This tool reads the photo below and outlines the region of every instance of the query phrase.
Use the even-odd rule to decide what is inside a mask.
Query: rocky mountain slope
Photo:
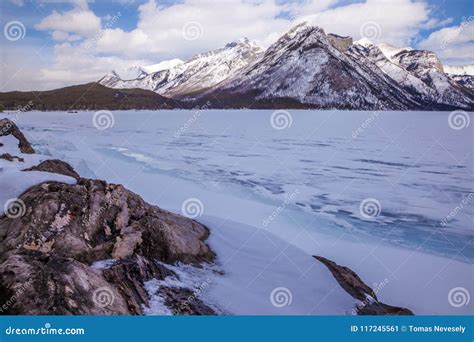
[[[457,83],[444,73],[443,65],[435,53],[429,51],[417,50],[404,50],[393,56],[394,62],[421,80],[436,92],[432,102],[441,105],[448,105],[460,108],[471,108],[474,102],[474,98],[472,93],[468,89]]]
[[[461,86],[444,73],[442,64],[433,52],[408,49],[403,49],[399,50],[393,49],[389,50],[385,47],[382,48],[365,39],[356,42],[350,48],[348,52],[361,59],[366,58],[365,64],[373,64],[391,78],[407,92],[406,96],[411,98],[418,103],[424,108],[440,108],[448,104],[454,105],[461,108],[469,108],[472,104],[470,97],[469,91]]]
[[[417,105],[413,100],[403,93],[402,89],[392,80],[376,69],[372,68],[366,63],[359,63],[357,59],[343,49],[339,50],[334,42],[334,38],[330,39],[322,29],[305,24],[302,24],[292,29],[267,49],[264,55],[259,61],[248,67],[236,76],[221,84],[210,95],[219,99],[223,102],[229,103],[228,98],[236,97],[250,101],[255,100],[262,103],[277,101],[295,101],[305,106],[318,108],[361,109],[365,108],[382,109],[402,109],[412,108]]]
[[[448,75],[443,69],[443,65],[433,52],[396,47],[389,44],[375,45],[365,39],[354,43],[350,37],[342,37],[330,33],[326,34],[323,29],[303,23],[291,29],[265,51],[246,39],[232,43],[221,49],[198,55],[183,63],[178,63],[167,69],[152,73],[142,73],[143,69],[122,72],[128,76],[134,72],[139,75],[133,79],[120,77],[118,72],[112,72],[99,81],[103,85],[115,88],[141,88],[151,90],[165,96],[190,102],[203,103],[211,102],[213,107],[236,108],[244,107],[263,108],[311,108],[424,110],[449,109],[474,109],[474,95],[472,91],[473,78],[465,73],[467,69],[451,68],[450,72],[462,72],[462,75]]]
[[[474,93],[474,65],[467,65],[465,66],[444,66],[444,71],[452,80],[470,90]]]
[[[111,72],[99,81],[99,83],[112,88],[141,88],[154,91],[159,94],[169,97],[181,98],[207,89],[236,74],[238,71],[252,63],[261,55],[263,49],[254,43],[245,38],[244,39],[234,42],[228,44],[223,48],[194,56],[189,60],[183,63],[171,63],[171,68],[160,70],[146,74],[141,74],[134,79],[125,79],[119,75],[119,72]]]

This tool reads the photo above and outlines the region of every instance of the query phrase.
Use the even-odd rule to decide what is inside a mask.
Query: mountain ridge
[[[108,109],[134,109],[191,108],[204,105],[210,109],[214,108],[237,109],[241,108],[272,109],[284,108],[293,109],[393,110],[474,110],[474,78],[471,66],[461,67],[444,66],[434,52],[407,47],[399,48],[386,43],[376,44],[365,38],[354,42],[352,38],[325,32],[322,28],[302,22],[288,31],[266,49],[245,38],[230,42],[221,48],[198,54],[185,61],[174,59],[147,66],[134,66],[121,70],[113,70],[95,83],[53,90],[53,96],[48,97],[49,92],[0,93],[0,104],[7,110],[26,103],[26,99],[33,100],[39,94],[47,98],[46,104],[36,103],[34,109],[56,110],[75,109],[94,109],[104,107]],[[92,96],[90,89],[91,85],[101,96]],[[82,89],[86,95],[81,94],[77,89]],[[131,95],[131,101],[124,101]]]
[[[226,72],[226,58],[212,58],[212,67],[205,65],[206,72],[169,69],[130,81],[101,79],[100,83],[110,87],[134,86],[155,91],[162,95],[187,102],[206,103],[210,101],[217,108],[236,108],[252,106],[258,108],[276,108],[281,105],[300,108],[343,109],[427,110],[474,109],[473,75],[468,75],[470,68],[452,68],[448,70],[457,71],[462,75],[446,74],[440,60],[433,52],[406,47],[400,48],[386,43],[374,44],[365,38],[355,42],[349,37],[342,37],[306,23],[302,23],[292,28],[265,50],[245,38],[227,45],[223,48],[195,56],[181,65],[197,63],[204,56],[217,56],[230,49],[240,48],[238,66]],[[251,51],[250,58],[244,58]]]

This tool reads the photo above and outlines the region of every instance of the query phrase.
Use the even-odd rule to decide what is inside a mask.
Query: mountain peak
[[[461,75],[474,76],[474,64],[470,64],[472,65],[453,65],[449,66],[445,64],[444,69],[447,74],[456,75]]]
[[[382,51],[382,52],[385,56],[387,58],[390,60],[397,54],[402,51],[409,51],[414,50],[410,47],[402,47],[402,48],[386,43],[381,43],[376,46]]]
[[[461,75],[456,78],[446,75],[440,60],[433,52],[396,47],[388,44],[375,44],[366,38],[353,42],[352,37],[328,33],[319,27],[304,21],[290,29],[265,50],[245,37],[231,42],[220,48],[196,55],[184,62],[177,60],[165,62],[176,66],[167,69],[162,63],[152,66],[136,67],[108,74],[100,80],[101,84],[119,89],[136,88],[148,89],[165,96],[180,100],[192,101],[221,96],[219,101],[230,108],[260,101],[262,106],[292,105],[315,108],[371,109],[376,108],[398,109],[435,108],[473,108],[474,102],[470,89],[472,82],[471,76],[462,76],[471,72],[471,68],[446,68],[450,73]],[[167,71],[150,73],[150,67]]]
[[[324,34],[324,30],[318,26],[314,26],[305,21],[304,21],[291,28],[285,35],[286,36],[292,39],[292,38],[296,37],[299,33],[308,31],[313,30],[315,30]]]
[[[181,59],[175,59],[162,61],[162,62],[155,64],[142,67],[143,70],[150,74],[153,73],[160,71],[169,69],[175,67],[184,63]]]
[[[230,42],[225,45],[225,48],[231,48],[237,46],[237,45],[248,44],[250,43],[249,39],[246,37],[245,37],[234,41]]]
[[[365,37],[364,37],[359,40],[355,41],[354,44],[360,45],[366,48],[373,46],[374,46],[373,42],[367,38]]]
[[[248,48],[264,50],[255,42],[250,40],[246,37],[244,37],[237,40],[230,42],[225,45],[224,49],[232,49],[232,48],[240,46]]]
[[[147,72],[140,66],[138,66],[134,65],[127,68],[121,69],[114,69],[111,74],[115,74],[115,75],[123,80],[131,80],[146,76]]]

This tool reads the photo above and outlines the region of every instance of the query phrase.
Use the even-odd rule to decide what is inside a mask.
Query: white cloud
[[[102,20],[88,8],[87,0],[75,0],[71,10],[60,13],[56,11],[43,19],[36,27],[49,32],[56,43],[53,63],[40,69],[41,78],[48,87],[65,85],[96,80],[109,71],[134,65],[153,64],[166,59],[177,58],[185,59],[195,54],[224,46],[228,42],[244,37],[248,37],[265,47],[271,44],[293,25],[305,20],[330,32],[360,38],[362,34],[375,33],[374,41],[387,42],[396,45],[406,45],[423,29],[441,27],[449,23],[450,19],[440,21],[430,16],[430,8],[424,0],[367,0],[361,3],[338,6],[339,0],[297,0],[286,3],[275,0],[183,0],[174,4],[163,5],[159,0],[149,0],[138,7],[138,22],[136,28],[130,31],[122,30],[120,22],[127,13],[104,16]],[[464,37],[464,33],[456,38],[456,44],[443,50],[443,54],[449,58],[456,54],[466,56],[472,52],[472,45],[457,42]],[[199,39],[186,39],[182,32],[191,22]],[[430,36],[422,45],[433,47],[444,33],[438,33]],[[436,32],[447,32],[442,29]]]
[[[142,60],[125,60],[121,58],[113,56],[104,57],[91,55],[82,42],[81,48],[77,48],[70,43],[66,42],[55,47],[55,53],[56,57],[54,65],[48,68],[44,68],[40,70],[41,78],[49,81],[50,83],[63,84],[64,80],[68,80],[70,84],[76,84],[85,83],[97,80],[113,67],[119,69],[128,67],[131,65],[142,65],[148,63],[148,61]]]
[[[67,41],[70,42],[74,42],[83,39],[81,36],[74,34],[70,34],[66,32],[62,31],[53,31],[51,34],[52,37],[54,41],[61,42]]]
[[[244,37],[249,37],[264,45],[270,44],[269,37],[275,37],[290,26],[290,20],[276,17],[285,9],[284,5],[278,5],[273,0],[253,1],[244,1],[236,0],[232,1],[186,0],[171,6],[161,6],[152,0],[139,7],[139,21],[136,29],[130,32],[125,32],[120,29],[107,29],[97,43],[98,49],[102,52],[122,53],[127,56],[141,56],[153,53],[158,54],[157,58],[189,57],[193,54],[220,47],[231,41]],[[182,34],[183,28],[189,23],[198,23],[199,39],[189,40]]]
[[[69,36],[70,35],[66,32],[62,31],[55,30],[57,31],[53,31],[51,35],[54,40],[57,41],[65,41]]]
[[[455,64],[472,63],[472,59],[474,55],[474,17],[469,17],[467,21],[462,22],[459,26],[453,26],[441,29],[430,34],[425,40],[421,41],[418,45],[419,48],[435,51],[438,55],[438,56],[449,64]]]
[[[375,42],[385,42],[402,46],[408,44],[411,37],[417,34],[420,29],[421,25],[427,21],[429,16],[429,9],[426,3],[420,1],[404,0],[367,0],[366,2],[353,4],[334,8],[317,13],[304,15],[301,18],[321,27],[328,32],[351,36],[355,39],[362,38],[364,30],[368,37]]]
[[[409,0],[367,0],[366,2],[331,8],[337,4],[337,0],[317,0],[295,1],[285,5],[272,0],[253,1],[231,0],[218,2],[209,0],[188,0],[169,6],[161,6],[154,0],[150,0],[139,7],[139,21],[136,29],[128,33],[118,28],[106,30],[96,44],[101,52],[117,53],[127,56],[141,56],[153,53],[159,58],[170,58],[175,57],[186,58],[196,53],[219,47],[233,40],[243,37],[247,37],[264,46],[268,46],[293,25],[304,20],[319,26],[330,32],[352,36],[357,39],[361,37],[361,29],[367,23],[375,24],[378,31],[374,41],[383,41],[397,45],[406,45],[412,37],[418,33],[422,25],[436,25],[440,23],[436,20],[429,21],[429,9],[425,2]],[[191,22],[199,23],[199,40],[186,40],[182,33],[183,26]]]
[[[101,28],[101,19],[95,15],[92,11],[88,9],[86,1],[77,1],[74,8],[72,10],[61,13],[55,11],[51,14],[43,19],[40,23],[35,26],[35,29],[49,31],[57,32],[59,31],[67,33],[73,33],[85,37],[90,37],[97,33]]]

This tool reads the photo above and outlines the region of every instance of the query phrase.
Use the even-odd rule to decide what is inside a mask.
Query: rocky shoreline
[[[66,176],[72,182],[47,181],[30,187],[16,199],[21,205],[21,215],[0,214],[0,314],[19,315],[143,315],[150,306],[150,291],[147,283],[151,281],[163,281],[168,277],[180,279],[172,267],[177,263],[189,264],[198,267],[215,262],[216,256],[206,242],[210,233],[208,228],[196,221],[170,212],[147,203],[138,195],[117,184],[110,184],[104,181],[83,178],[68,164],[60,160],[45,160],[35,165],[23,168],[21,172],[41,172]],[[356,315],[408,315],[413,313],[408,309],[389,306],[379,302],[375,293],[351,270],[322,257],[314,257],[325,265],[343,289],[362,304],[357,307]],[[164,284],[157,287],[154,294],[160,297],[168,313],[175,315],[217,315],[219,311],[205,303],[199,298],[199,291],[194,288],[168,286]],[[19,152],[26,154],[35,154],[34,149],[14,123],[4,118],[0,123],[0,136],[12,136],[17,139]],[[24,163],[21,157],[3,151],[0,143],[0,158],[11,163]]]
[[[57,182],[47,182],[31,187],[17,199],[25,205],[23,215],[4,215],[0,217],[0,303],[11,303],[2,308],[2,314],[33,315],[49,314],[104,315],[140,315],[149,303],[149,296],[143,283],[152,279],[163,279],[175,273],[164,265],[179,262],[195,264],[214,261],[214,254],[205,242],[209,234],[208,228],[195,221],[172,213],[147,203],[138,195],[119,185],[109,184],[104,181],[81,178],[69,164],[59,160],[48,160],[23,171],[38,171],[62,174],[77,179],[76,185]],[[11,134],[18,139],[22,153],[35,153],[13,121],[1,120],[2,137]],[[213,310],[195,297],[181,313],[190,314],[216,314]],[[192,289],[174,289],[168,294],[169,300],[190,297]],[[109,268],[101,269],[90,267],[93,263],[113,258],[116,262]]]

